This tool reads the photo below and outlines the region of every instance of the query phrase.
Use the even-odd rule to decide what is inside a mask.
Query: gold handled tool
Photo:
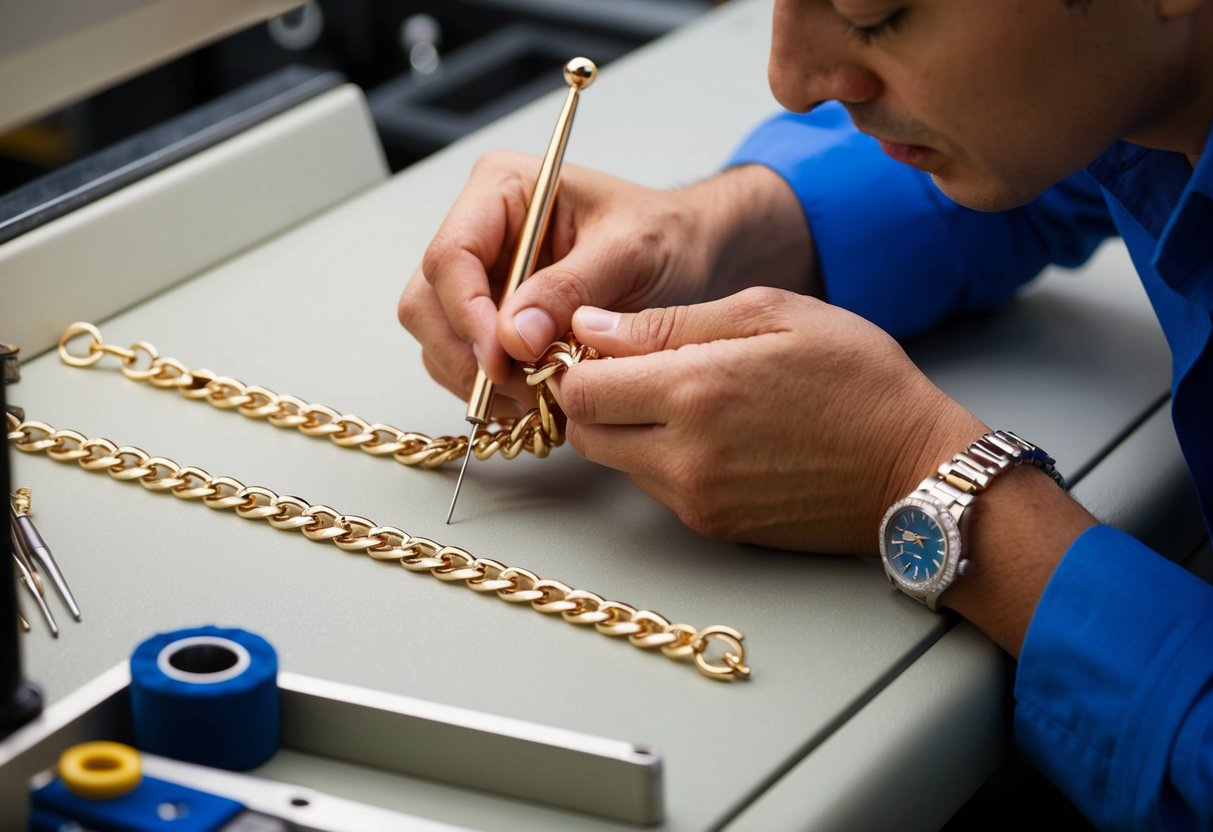
[[[501,299],[502,304],[534,270],[557,190],[559,172],[579,98],[579,93],[593,83],[597,70],[593,61],[581,57],[570,60],[564,67],[563,74],[569,90],[540,168],[511,265],[508,280]],[[473,454],[476,429],[487,424],[493,395],[493,385],[482,369],[478,367],[465,417],[471,426],[468,439],[468,448],[462,465],[445,523],[450,524],[468,463]]]

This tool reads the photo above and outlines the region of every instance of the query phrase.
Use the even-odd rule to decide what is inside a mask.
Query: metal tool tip
[[[446,524],[450,525],[454,510],[460,491],[463,479],[466,472],[469,461],[473,454],[473,444],[476,430],[479,425],[473,421],[469,434],[467,448],[450,505],[446,519]]]

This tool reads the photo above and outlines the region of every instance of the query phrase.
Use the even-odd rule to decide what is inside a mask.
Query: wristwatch
[[[939,468],[937,474],[924,480],[914,492],[892,505],[885,514],[880,527],[880,550],[883,566],[892,585],[934,610],[939,598],[968,567],[964,545],[965,529],[973,500],[989,486],[992,479],[1011,466],[1026,464],[1039,468],[1065,490],[1064,480],[1054,467],[1054,460],[1042,450],[1011,432],[1001,430],[988,433]]]

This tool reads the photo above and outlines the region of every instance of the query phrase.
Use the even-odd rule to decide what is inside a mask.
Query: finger
[[[498,317],[497,336],[507,352],[520,360],[533,361],[555,340],[570,330],[574,312],[585,305],[613,307],[621,300],[637,293],[641,283],[651,278],[650,271],[636,258],[624,256],[621,250],[609,251],[591,242],[582,242],[571,249],[565,257],[533,274],[503,303]]]
[[[497,305],[493,290],[490,272],[507,260],[525,213],[530,187],[527,170],[532,181],[537,161],[495,154],[480,161],[461,195],[444,220],[422,259],[422,273],[433,288],[445,316],[456,335],[469,344],[475,344],[486,371],[495,382],[505,381],[510,362],[496,337]]]
[[[418,274],[410,282],[403,293],[398,306],[398,318],[402,324],[422,346],[425,366],[435,380],[459,396],[466,397],[470,391],[477,366],[473,350],[451,327],[436,296],[427,281]]]
[[[594,307],[578,309],[572,320],[573,332],[581,342],[593,347],[605,356],[633,356],[718,340],[750,337],[758,334],[786,331],[788,304],[819,303],[811,299],[778,289],[758,287],[709,303],[648,309],[635,313],[620,313]]]
[[[697,372],[698,356],[668,351],[645,355],[579,363],[550,386],[562,410],[570,420],[581,425],[660,425],[669,423],[675,414],[680,387],[675,381],[685,374]]]
[[[427,351],[422,351],[422,358],[423,364],[431,378],[456,396],[462,399],[467,397],[467,392],[459,382],[450,377],[440,363],[434,360],[432,354]]]
[[[669,457],[654,452],[671,444],[664,434],[670,429],[660,426],[583,426],[570,423],[568,433],[569,442],[585,459],[624,472],[633,485],[672,511],[679,520],[701,534],[732,539],[727,526],[721,528],[719,518],[688,494],[684,482],[669,473]]]
[[[536,389],[526,383],[526,377],[519,366],[512,364],[507,380],[503,383],[494,385],[493,392],[493,407],[491,412],[495,415],[506,416],[517,416],[536,406]],[[497,403],[503,401],[512,401],[513,405],[506,407],[498,408]]]
[[[636,476],[651,480],[654,472],[654,443],[660,442],[663,427],[654,425],[642,426],[621,426],[581,425],[569,423],[567,433],[568,442],[581,455],[592,462],[627,473],[630,477]]]

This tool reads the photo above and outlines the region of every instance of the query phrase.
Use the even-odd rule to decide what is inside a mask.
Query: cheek
[[[924,78],[924,85],[917,89],[916,109],[938,155],[927,167],[938,188],[955,201],[970,208],[986,211],[1006,210],[1034,199],[1052,184],[1084,166],[1089,160],[1069,146],[1070,139],[1055,118],[1038,105],[1039,99],[1023,93],[998,73],[984,71],[961,77],[939,75]]]

